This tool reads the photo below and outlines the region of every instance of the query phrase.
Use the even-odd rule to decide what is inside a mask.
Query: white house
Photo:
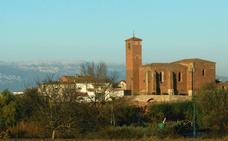
[[[67,93],[75,94],[80,102],[89,102],[103,100],[107,101],[112,100],[110,94],[112,92],[112,84],[105,80],[97,80],[92,77],[86,76],[61,76],[58,81],[51,82],[47,83],[43,83],[38,89],[39,92],[44,95],[58,94],[60,97]]]

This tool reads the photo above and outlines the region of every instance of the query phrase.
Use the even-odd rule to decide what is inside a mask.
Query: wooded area
[[[178,102],[172,103],[154,103],[144,106],[135,106],[129,103],[125,98],[117,99],[112,99],[112,101],[98,100],[91,102],[80,102],[76,100],[78,95],[71,92],[71,90],[64,90],[60,96],[54,91],[51,93],[40,94],[37,88],[30,88],[25,90],[23,95],[13,95],[8,89],[0,93],[0,138],[6,139],[7,138],[27,138],[31,139],[38,138],[53,139],[57,138],[72,139],[138,139],[155,137],[160,139],[167,138],[171,138],[192,137],[193,122],[193,101]],[[196,110],[196,123],[197,135],[201,137],[220,137],[227,136],[228,132],[228,90],[219,89],[215,84],[210,84],[201,89],[199,93],[197,93],[195,98]],[[110,83],[114,83],[116,77],[115,73],[108,75],[106,65],[101,63],[98,65],[91,63],[81,65],[81,75],[92,76],[99,80],[106,80]],[[102,93],[106,91],[98,91]]]

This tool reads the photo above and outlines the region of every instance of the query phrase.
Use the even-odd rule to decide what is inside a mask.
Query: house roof
[[[100,83],[104,83],[108,81],[106,80],[99,80],[91,76],[63,76],[59,78],[59,81],[62,82],[72,82],[76,83],[74,82],[81,83],[94,83],[95,82]]]
[[[55,85],[53,84],[60,85],[65,85],[76,84],[72,82],[70,82],[56,81],[52,81],[48,82],[41,83],[44,85]]]

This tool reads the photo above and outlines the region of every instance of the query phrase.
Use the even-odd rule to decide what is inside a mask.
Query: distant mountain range
[[[228,81],[228,76],[217,76],[217,78],[218,80],[223,82]]]
[[[80,64],[84,61],[80,61],[80,62],[50,62],[42,63],[44,62],[0,62],[0,91],[6,89],[8,89],[12,91],[22,91],[26,88],[30,87],[35,86],[37,82],[43,81],[49,77],[53,78],[53,80],[57,80],[60,76],[65,75],[75,75],[79,73],[79,68]],[[109,70],[110,71],[116,71],[118,74],[118,80],[125,79],[125,67],[124,65],[108,64]]]
[[[75,75],[79,73],[79,67],[82,62],[83,64],[83,61],[73,62],[1,62],[0,60],[0,91],[6,89],[8,89],[12,91],[22,91],[26,88],[30,87],[35,86],[37,82],[40,82],[50,77],[54,80],[57,80],[60,76],[65,75]],[[122,80],[125,79],[125,65],[108,64],[109,70],[110,71],[116,71],[118,74],[118,80]],[[228,81],[228,77],[226,76],[217,76],[217,79],[221,81]]]

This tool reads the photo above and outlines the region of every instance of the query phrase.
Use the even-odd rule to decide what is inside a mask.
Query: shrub
[[[207,128],[211,130],[218,135],[218,134],[223,135],[227,134],[228,132],[228,90],[224,90],[217,88],[217,86],[213,84],[209,84],[202,88],[196,98],[197,102],[197,107],[199,111],[199,117],[202,128]]]
[[[111,139],[136,139],[144,137],[144,131],[142,127],[137,127],[127,126],[124,126],[120,127],[111,127],[107,128],[102,131],[101,131],[100,135],[102,138]]]
[[[10,136],[12,138],[43,138],[47,137],[46,133],[45,133],[46,131],[43,126],[38,123],[34,122],[25,122],[21,121],[23,122],[19,122],[15,127],[9,128]]]
[[[150,105],[147,115],[150,120],[150,121],[155,122],[161,122],[166,116],[166,119],[170,121],[185,120],[190,120],[192,116],[192,102],[178,102],[176,103],[163,103]]]

